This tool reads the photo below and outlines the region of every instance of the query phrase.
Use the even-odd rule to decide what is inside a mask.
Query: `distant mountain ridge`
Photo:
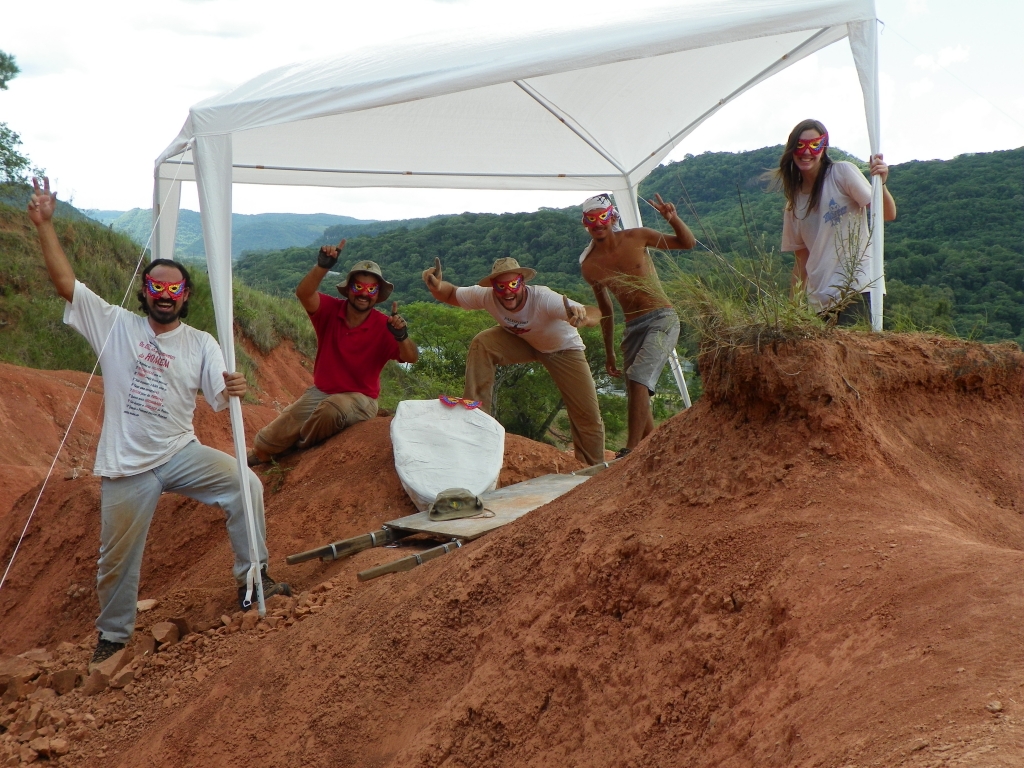
[[[299,246],[307,246],[322,239],[325,229],[373,226],[392,224],[327,213],[304,214],[284,213],[265,213],[261,214],[232,214],[232,256],[236,258],[245,252],[276,250]],[[129,211],[118,211],[93,209],[82,211],[88,216],[126,235],[141,246],[146,244],[152,228],[152,210],[135,208]],[[205,249],[199,212],[183,209],[179,213],[174,256],[183,260],[205,259]],[[374,229],[373,234],[384,230]]]

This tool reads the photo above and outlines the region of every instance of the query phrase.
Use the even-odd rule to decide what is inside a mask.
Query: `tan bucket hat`
[[[354,264],[343,281],[336,286],[337,290],[343,297],[347,298],[347,290],[348,284],[354,274],[359,272],[375,275],[378,279],[381,287],[379,291],[375,304],[382,303],[390,296],[394,289],[394,285],[384,279],[379,265],[373,261],[365,260]]]
[[[506,273],[513,272],[517,272],[522,274],[525,280],[530,280],[537,275],[536,270],[529,268],[521,267],[516,259],[510,257],[498,258],[494,263],[490,274],[477,283],[478,286],[490,288],[492,279],[497,276]]]

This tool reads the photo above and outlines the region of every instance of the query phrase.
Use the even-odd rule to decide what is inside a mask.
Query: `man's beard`
[[[168,309],[164,309],[156,306],[155,302],[151,299],[148,303],[149,316],[157,323],[161,325],[167,325],[172,323],[178,319],[184,306],[179,307],[176,302]]]

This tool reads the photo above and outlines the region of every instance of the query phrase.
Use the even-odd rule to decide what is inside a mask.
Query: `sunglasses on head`
[[[182,280],[177,282],[161,282],[153,280],[148,274],[144,278],[144,285],[147,292],[150,296],[155,298],[160,297],[165,291],[174,299],[180,298],[186,288],[186,281]]]
[[[493,290],[497,293],[517,293],[522,287],[524,280],[521,274],[510,280],[502,281],[493,280],[492,283]]]
[[[376,297],[379,291],[379,283],[364,283],[357,281],[353,281],[351,285],[351,289],[354,294],[369,297]]]
[[[822,153],[828,145],[828,134],[824,133],[818,137],[811,139],[798,139],[794,150],[794,154],[805,154],[818,155]]]
[[[615,219],[614,206],[609,206],[602,210],[594,210],[583,213],[583,223],[585,227],[605,226],[611,223]]]

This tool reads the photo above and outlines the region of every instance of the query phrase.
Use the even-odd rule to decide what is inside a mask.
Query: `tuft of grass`
[[[842,276],[836,288],[839,294],[827,313],[819,313],[809,302],[801,284],[792,284],[792,269],[773,248],[767,246],[763,234],[756,239],[751,233],[741,195],[740,203],[747,240],[747,253],[722,253],[713,232],[709,232],[691,206],[691,212],[697,219],[705,241],[706,259],[692,259],[684,266],[662,252],[659,258],[664,290],[684,322],[694,329],[701,353],[714,353],[748,347],[759,351],[765,344],[826,336],[834,327],[840,312],[860,297],[859,281],[863,275],[862,259],[870,243],[855,226],[836,243]],[[865,322],[862,330],[870,330]]]

